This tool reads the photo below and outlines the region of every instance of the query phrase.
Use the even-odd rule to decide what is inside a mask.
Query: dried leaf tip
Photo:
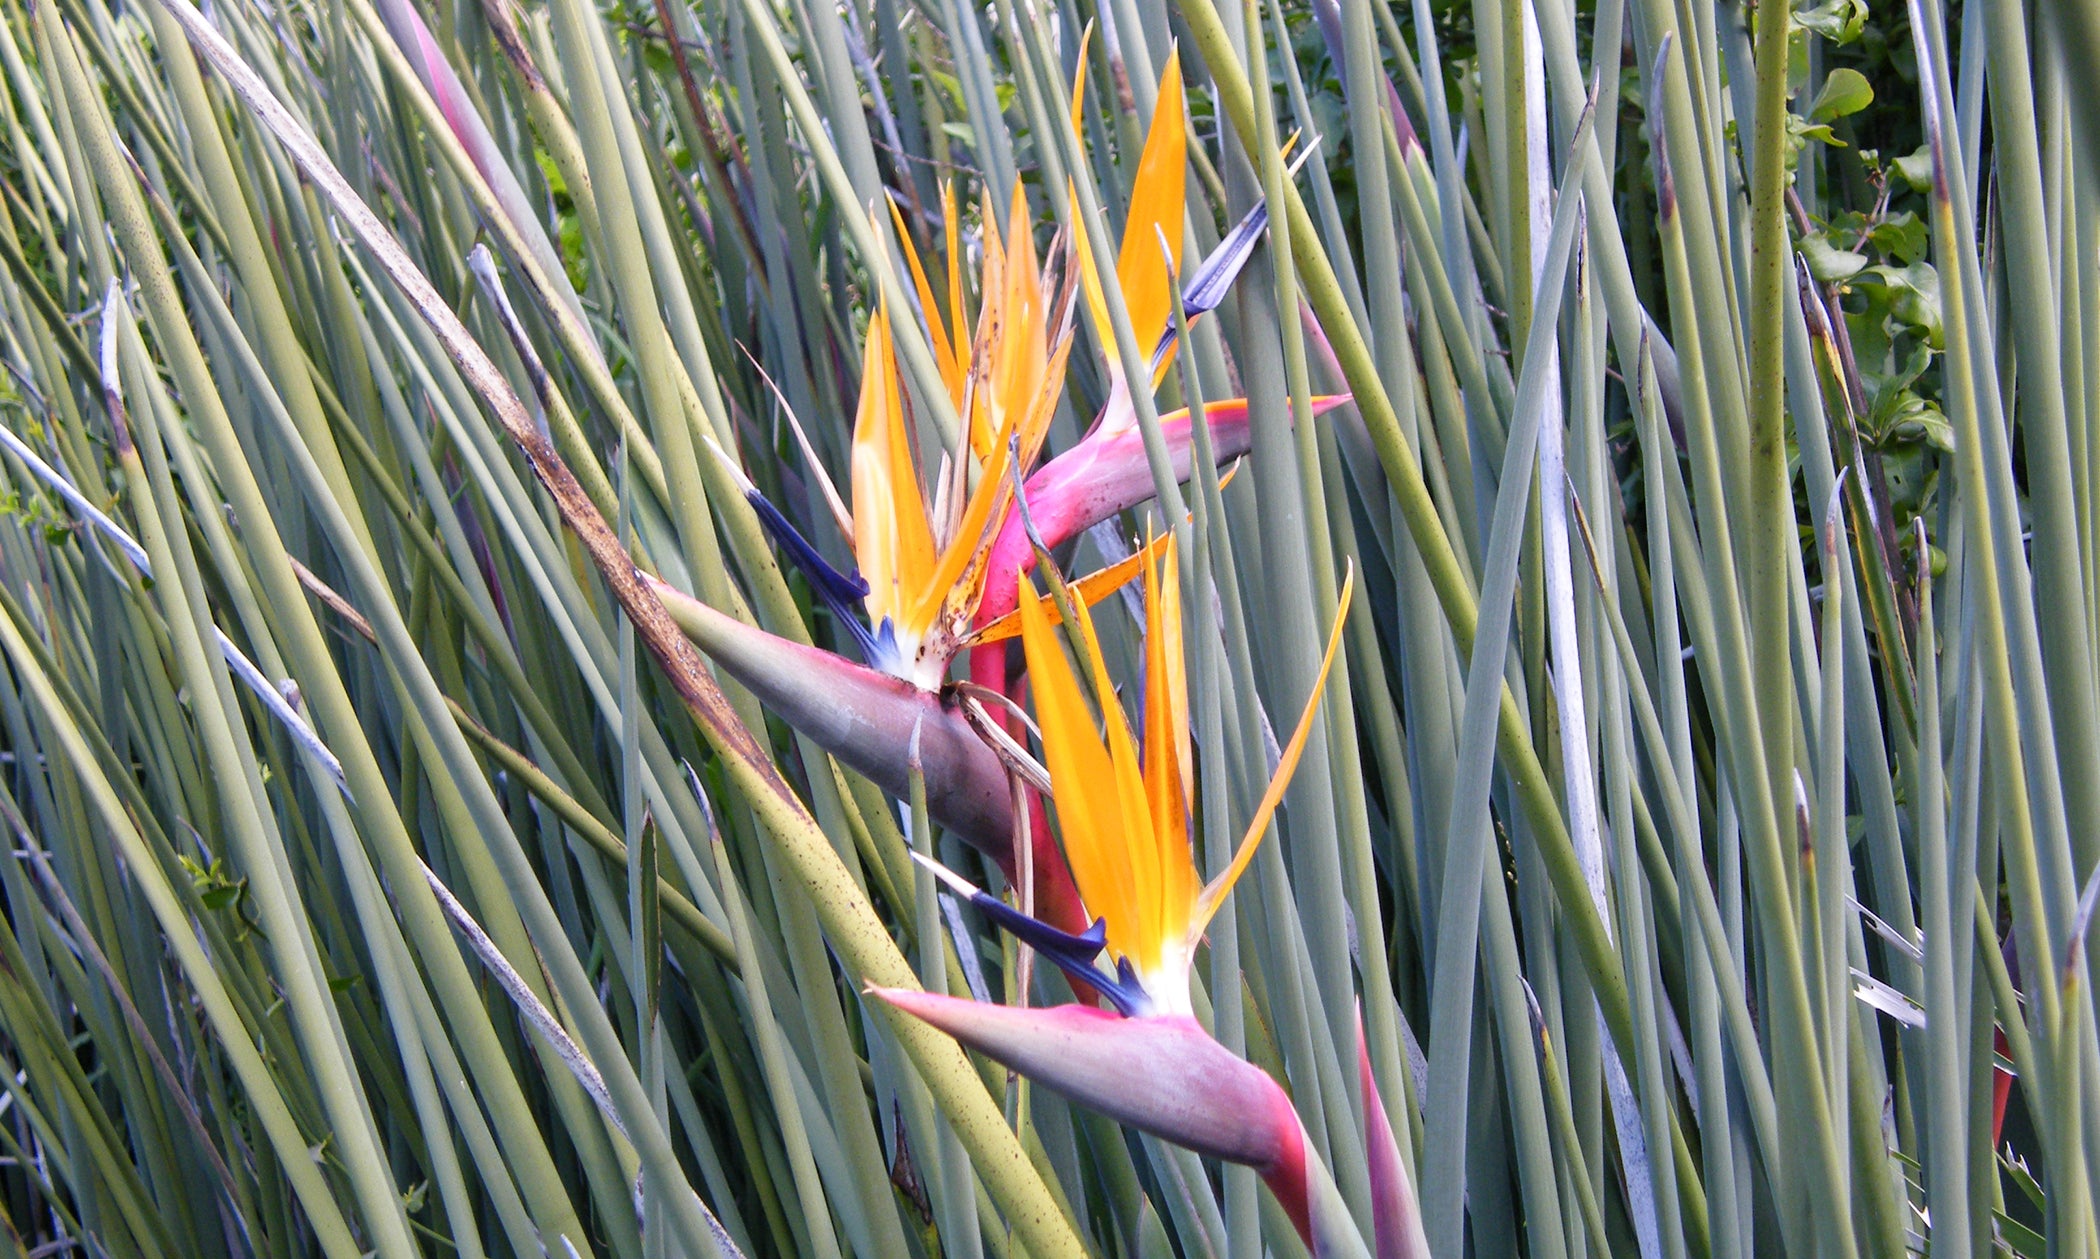
[[[1673,171],[1668,152],[1664,95],[1670,54],[1674,41],[1675,31],[1663,35],[1651,65],[1652,82],[1650,86],[1647,117],[1650,134],[1650,147],[1654,162],[1659,217],[1666,223],[1675,220],[1678,210]]]
[[[136,448],[129,428],[118,365],[118,342],[121,314],[124,304],[120,278],[112,276],[107,287],[101,309],[99,357],[103,398],[113,432],[113,441],[120,456],[132,454]]]

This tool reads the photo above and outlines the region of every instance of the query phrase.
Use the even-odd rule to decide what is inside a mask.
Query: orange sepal
[[[1044,610],[1023,575],[1019,612],[1022,639],[1038,722],[1042,728],[1045,765],[1051,775],[1060,831],[1067,858],[1088,913],[1107,921],[1112,936],[1127,937],[1137,924],[1140,878],[1134,863],[1125,859],[1126,826],[1117,762],[1096,732],[1095,718]],[[1072,636],[1082,655],[1098,654],[1083,611],[1081,632]],[[1128,953],[1128,939],[1114,939],[1114,949]],[[1122,720],[1120,709],[1108,714],[1111,729]],[[1141,799],[1136,814],[1144,822]]]
[[[1159,854],[1161,926],[1163,939],[1186,938],[1190,913],[1200,881],[1189,853],[1187,815],[1190,762],[1188,743],[1189,722],[1177,564],[1170,533],[1158,561],[1145,564],[1146,631],[1144,648],[1143,769],[1146,796]]]
[[[934,294],[909,230],[895,200],[890,200],[889,207],[914,283],[936,359],[953,406],[961,407],[967,364],[948,332],[947,324],[935,302]],[[955,307],[958,336],[961,329],[959,305]]]
[[[1079,600],[1092,607],[1137,576],[1173,535],[1163,535],[1122,560],[1093,572],[1069,584],[1069,588]],[[981,627],[971,635],[970,645],[981,646],[1009,640],[1021,633],[1017,609],[1003,615]],[[1058,618],[1052,595],[1035,596],[1046,617]]]
[[[1160,341],[1171,318],[1171,275],[1179,273],[1185,208],[1185,183],[1187,162],[1184,96],[1177,49],[1171,53],[1163,72],[1147,139],[1141,154],[1118,257],[1118,277],[1139,351],[1147,353]],[[1168,244],[1165,257],[1159,245],[1162,234]]]
[[[912,455],[886,308],[872,316],[864,348],[863,375],[852,446],[851,473],[856,561],[869,585],[868,608],[874,622],[898,613],[911,593],[920,589],[935,567],[935,551]]]

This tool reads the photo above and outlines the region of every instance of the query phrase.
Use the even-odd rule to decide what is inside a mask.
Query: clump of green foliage
[[[1056,549],[1076,575],[1163,529],[1182,540],[1196,869],[1221,870],[1315,681],[1349,573],[1340,658],[1275,829],[1194,959],[1204,1029],[1283,1085],[1348,1217],[1319,1252],[1370,1252],[1386,1185],[1365,1153],[1383,1100],[1434,1256],[2083,1255],[2094,1248],[2100,1076],[2087,937],[2100,881],[2100,158],[2081,14],[2056,7],[1518,0],[992,0],[443,0],[0,0],[0,823],[0,1223],[24,1255],[1296,1255],[1306,1243],[1256,1173],[1115,1125],[868,998],[871,984],[1035,1006],[1072,996],[1050,969],[908,860],[915,850],[1020,903],[1030,890],[702,660],[643,578],[778,638],[850,654],[849,618],[783,557],[752,492],[838,567],[851,553],[824,484],[849,485],[868,321],[893,309],[919,465],[965,487],[988,465],[951,424],[902,244],[959,267],[948,325],[960,329],[1017,183],[1045,254],[1088,214],[1119,240],[1170,53],[1187,87],[1188,260],[1266,202],[1266,236],[1136,420],[1202,399],[1248,398],[1247,466],[1133,508]],[[1114,326],[1080,315],[1046,450],[1071,451],[1115,392]],[[1113,598],[1094,612],[1116,689],[1143,693],[1143,611]]]

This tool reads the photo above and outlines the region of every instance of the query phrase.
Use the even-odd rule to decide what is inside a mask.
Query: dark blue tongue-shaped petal
[[[1185,275],[1182,302],[1187,319],[1191,321],[1218,306],[1250,258],[1269,221],[1265,200],[1252,207],[1201,263]],[[1171,320],[1153,354],[1151,365],[1155,372],[1176,336]]]
[[[1137,1017],[1151,1011],[1151,1001],[1126,960],[1119,961],[1117,977],[1111,979],[1094,963],[1105,947],[1105,920],[1097,918],[1084,934],[1074,935],[1032,918],[983,890],[972,890],[969,900],[986,916],[1047,959],[1067,975],[1103,994],[1124,1017]]]
[[[862,616],[862,602],[870,591],[867,583],[856,569],[844,573],[829,563],[764,495],[752,487],[745,495],[761,523],[797,569],[809,579],[815,594],[854,638],[864,663],[877,664],[878,644]]]
[[[1191,317],[1211,311],[1217,307],[1251,256],[1255,245],[1268,225],[1268,208],[1264,200],[1253,206],[1199,265],[1185,277],[1183,302],[1186,313]]]

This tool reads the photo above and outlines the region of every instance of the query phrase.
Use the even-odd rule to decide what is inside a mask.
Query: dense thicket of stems
[[[2100,135],[2088,98],[2100,30],[2079,5],[1621,0],[666,0],[0,1],[0,1042],[0,1233],[25,1254],[161,1255],[1389,1255],[2100,1255],[2100,1057],[2087,938],[2100,886]],[[961,373],[1025,325],[1054,345],[1069,297],[1074,348],[1050,373],[1027,527],[1064,528],[1088,492],[1114,505],[1013,562],[1081,577],[1171,537],[1182,606],[1194,871],[1224,874],[1308,698],[1325,689],[1274,826],[1189,963],[1198,1030],[1284,1085],[1313,1169],[1306,1201],[1009,1073],[869,992],[917,988],[1022,1007],[1072,1001],[1067,980],[916,857],[1034,911],[1038,847],[944,828],[955,792],[994,783],[971,817],[1041,839],[1032,772],[1020,649],[959,649],[942,697],[830,672],[867,635],[824,574],[854,571],[869,323],[882,312],[913,474],[937,532],[1010,471],[974,425],[992,378]],[[1148,694],[1146,611],[1131,592],[1094,606],[1108,682],[1087,674],[1085,714]],[[1255,247],[1230,288],[1165,306],[1127,287],[1133,238],[1196,278],[1257,205]],[[1186,203],[1155,228],[1140,165],[1158,118],[1186,132]],[[1419,1224],[1393,1227],[1391,1149],[1419,1194]],[[873,705],[856,743],[810,714]],[[1052,465],[1116,438],[1119,465]]]

